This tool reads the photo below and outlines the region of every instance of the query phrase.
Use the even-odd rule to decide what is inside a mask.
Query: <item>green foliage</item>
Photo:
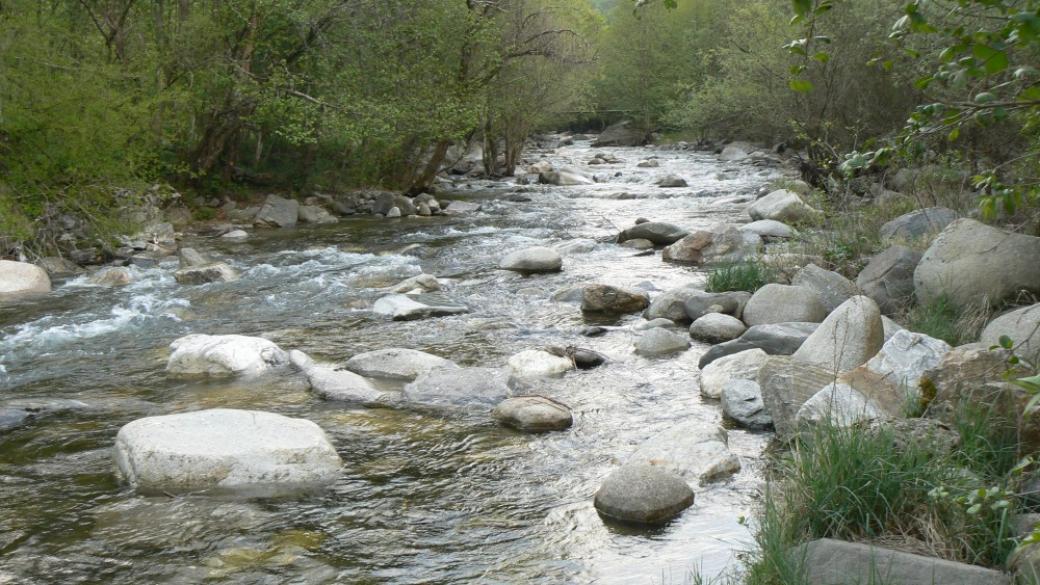
[[[957,306],[945,296],[940,296],[932,301],[914,306],[909,312],[906,319],[908,328],[914,331],[919,332],[944,341],[954,346],[960,345],[962,341],[962,333],[957,326],[961,313]]]
[[[705,289],[708,292],[747,291],[752,293],[769,283],[777,281],[776,271],[759,261],[755,260],[726,265],[714,268],[709,272]]]

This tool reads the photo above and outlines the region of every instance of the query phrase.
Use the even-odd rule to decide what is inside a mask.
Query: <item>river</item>
[[[137,584],[152,583],[683,583],[694,568],[710,576],[734,564],[737,553],[752,548],[752,536],[740,518],[752,515],[761,483],[760,455],[771,435],[730,429],[730,447],[742,460],[743,470],[731,479],[696,489],[696,504],[663,529],[635,530],[603,522],[591,504],[599,484],[647,437],[684,421],[720,422],[720,405],[699,397],[696,360],[708,347],[698,343],[681,355],[647,359],[632,353],[634,315],[620,319],[603,337],[582,337],[585,320],[576,304],[551,301],[554,292],[576,284],[598,282],[656,292],[706,278],[698,269],[669,264],[606,241],[640,216],[693,228],[721,221],[744,221],[735,195],[749,196],[781,173],[776,167],[721,161],[713,154],[638,148],[607,149],[625,162],[585,167],[597,150],[580,142],[551,152],[528,155],[602,175],[604,182],[580,187],[526,186],[475,180],[437,197],[480,202],[483,209],[466,215],[394,219],[347,217],[337,225],[254,232],[243,242],[189,236],[182,242],[229,263],[243,274],[237,282],[190,287],[175,283],[176,258],[149,269],[133,267],[134,283],[117,289],[89,285],[84,276],[57,283],[51,295],[0,306],[0,396],[5,401],[71,399],[83,403],[0,437],[0,582]],[[189,333],[259,335],[327,361],[341,362],[359,352],[390,347],[418,348],[465,365],[501,365],[515,352],[547,345],[577,345],[604,353],[610,363],[548,382],[547,392],[573,409],[576,424],[568,431],[529,436],[500,428],[484,416],[448,416],[401,409],[368,409],[321,401],[307,390],[302,379],[256,382],[190,382],[166,378],[164,367],[170,341]],[[119,427],[138,417],[221,406],[265,410],[312,420],[324,428],[345,462],[341,479],[325,491],[281,498],[237,498],[224,495],[139,496],[116,480],[110,450]],[[385,288],[422,271],[444,279],[446,295],[469,305],[471,314],[394,323],[368,310]],[[525,277],[495,269],[501,255],[532,245],[556,245],[579,237],[598,241],[589,251],[568,254],[560,274]],[[652,181],[671,171],[685,177],[690,187],[663,190]],[[636,162],[654,155],[660,168],[637,168]]]

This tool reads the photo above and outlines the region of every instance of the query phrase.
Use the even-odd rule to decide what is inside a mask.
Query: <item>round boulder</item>
[[[595,284],[583,288],[581,310],[588,313],[625,314],[640,312],[649,306],[649,298],[647,294],[625,290],[617,287],[599,284]]]
[[[760,386],[755,381],[743,379],[731,379],[722,389],[721,399],[723,410],[726,416],[735,421],[743,427],[751,429],[765,429],[772,426],[772,419],[765,407]]]
[[[690,342],[688,337],[662,328],[654,328],[647,331],[636,341],[635,346],[636,353],[644,356],[657,356],[684,351],[689,348]]]
[[[877,354],[884,344],[884,330],[879,309],[874,301],[862,295],[853,297],[834,310],[806,340],[792,356],[797,360],[841,372],[848,371],[865,363]]]
[[[212,335],[194,334],[177,339],[169,345],[172,351],[166,369],[170,374],[192,376],[232,376],[236,375],[253,376],[262,374],[290,363],[288,354],[271,341],[261,338],[236,335]]]
[[[865,295],[873,299],[884,314],[894,314],[906,307],[914,292],[914,272],[923,255],[918,252],[899,245],[892,246],[872,258],[856,279],[856,283]]]
[[[781,189],[773,192],[757,200],[748,207],[747,211],[752,220],[761,220],[768,219],[790,224],[794,224],[813,221],[823,214],[804,202],[798,194],[788,190]]]
[[[496,406],[492,413],[493,417],[502,424],[508,427],[525,432],[542,432],[567,429],[572,425],[573,419],[570,409],[565,405],[557,401],[541,396],[517,396],[503,401]]]
[[[710,343],[720,343],[735,339],[744,333],[747,328],[742,321],[732,316],[720,313],[709,313],[695,320],[689,330],[691,338]]]
[[[792,322],[821,322],[826,318],[828,311],[816,291],[802,287],[770,283],[755,292],[744,308],[743,319],[748,326]]]
[[[213,488],[271,487],[296,485],[303,486],[330,482],[340,475],[341,459],[321,428],[312,422],[266,412],[228,409],[212,409],[194,412],[143,418],[124,425],[117,434],[115,445],[115,461],[121,476],[132,486],[146,492],[186,491]]]
[[[459,368],[454,362],[431,354],[416,350],[403,348],[389,348],[358,354],[348,360],[345,365],[348,370],[363,376],[387,379],[410,381],[415,380],[418,376],[431,370],[440,368],[455,369]]]
[[[595,495],[594,504],[598,512],[604,516],[619,521],[639,524],[654,525],[664,524],[692,505],[694,500],[694,494],[685,481],[674,475],[651,465],[637,464],[624,465],[610,475],[601,486]]]
[[[562,257],[556,250],[546,247],[534,247],[514,252],[503,258],[500,264],[501,269],[527,274],[559,272],[562,268]]]

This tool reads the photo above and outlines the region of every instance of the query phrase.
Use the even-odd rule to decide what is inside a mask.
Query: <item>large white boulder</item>
[[[842,375],[840,381],[851,386],[872,400],[889,415],[895,417],[903,416],[910,410],[915,410],[921,403],[919,384],[924,373],[937,366],[952,348],[946,342],[925,335],[901,329],[885,342],[881,350],[866,363]]]
[[[797,193],[783,189],[772,192],[749,205],[747,211],[752,220],[761,220],[768,219],[790,224],[803,223],[813,221],[823,214],[819,211],[806,204]]]
[[[1040,303],[1004,313],[989,323],[982,332],[981,341],[988,346],[998,345],[1001,337],[1005,335],[1011,339],[1014,344],[1014,351],[1019,355],[1031,360],[1036,364],[1036,359],[1040,357]]]
[[[439,368],[457,369],[458,367],[454,362],[428,353],[412,349],[402,348],[388,348],[363,353],[355,355],[346,362],[345,367],[354,373],[369,377],[409,381],[428,371]]]
[[[863,421],[885,418],[885,412],[872,401],[848,385],[837,383],[833,383],[826,386],[807,400],[799,409],[795,418],[796,425],[801,428],[823,425],[839,427],[848,427]]]
[[[699,482],[704,483],[727,477],[739,471],[741,467],[740,459],[728,449],[728,433],[720,426],[697,422],[684,423],[662,432],[648,439],[630,456],[624,465],[654,465],[675,474],[691,482]]]
[[[771,283],[757,290],[744,308],[743,319],[748,326],[792,322],[822,322],[829,312],[817,292],[809,288]]]
[[[167,363],[167,372],[175,375],[198,376],[256,376],[289,364],[289,355],[274,343],[262,338],[237,335],[215,335],[193,334],[177,339],[169,345],[172,351]]]
[[[116,465],[122,478],[135,488],[149,492],[179,491],[220,488],[307,486],[333,481],[340,475],[341,459],[321,428],[313,422],[266,412],[228,409],[212,409],[194,412],[143,418],[123,426],[117,434],[114,453]]]
[[[559,252],[552,248],[546,247],[533,247],[510,253],[504,257],[499,265],[501,269],[527,274],[557,272],[562,269],[562,258]]]
[[[881,350],[884,343],[884,330],[879,309],[874,301],[867,297],[860,295],[851,298],[843,303],[826,318],[793,355],[794,359],[826,368],[836,372],[848,371],[865,363]]]
[[[0,299],[19,296],[47,293],[51,291],[51,281],[46,271],[38,266],[28,263],[5,260],[0,260]]]
[[[558,356],[542,350],[525,350],[510,357],[508,363],[512,376],[516,378],[526,378],[559,376],[575,368],[574,362],[569,358]]]
[[[700,392],[702,396],[717,399],[721,397],[724,388],[732,380],[756,380],[761,367],[770,356],[764,350],[755,348],[725,356],[711,362],[702,369],[700,376]]]
[[[317,363],[303,352],[298,350],[291,350],[290,359],[293,365],[305,375],[312,391],[319,396],[327,400],[341,401],[374,406],[386,405],[396,401],[392,395],[381,391],[376,388],[365,378],[351,371],[339,370],[331,366]]]

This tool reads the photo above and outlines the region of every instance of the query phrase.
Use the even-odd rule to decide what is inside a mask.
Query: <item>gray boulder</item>
[[[848,385],[839,383],[831,383],[824,387],[811,397],[797,410],[795,424],[799,429],[803,429],[824,425],[841,428],[846,428],[861,422],[885,418],[885,413],[881,408],[868,398]]]
[[[721,398],[724,389],[732,380],[757,380],[759,370],[768,358],[768,354],[762,350],[756,348],[723,357],[710,363],[701,370],[699,385],[701,395],[710,398],[717,399]]]
[[[45,257],[40,259],[37,265],[41,268],[46,271],[50,278],[55,278],[66,277],[80,274],[84,271],[80,266],[68,259],[55,256]],[[0,289],[5,285],[10,285],[6,278],[0,276]],[[48,279],[48,290],[51,282]],[[0,291],[0,298],[4,293]],[[0,273],[2,273],[2,267],[0,267]]]
[[[819,323],[792,322],[786,323],[759,325],[751,327],[738,339],[714,346],[702,356],[699,362],[699,367],[703,369],[714,361],[723,357],[753,349],[761,349],[770,355],[790,355],[797,351],[805,341],[818,327]]]
[[[754,221],[740,226],[740,230],[756,234],[764,239],[789,239],[799,236],[798,231],[783,222],[769,219]]]
[[[705,293],[693,285],[686,285],[666,291],[655,297],[644,312],[643,317],[649,321],[659,318],[668,319],[677,323],[691,322],[686,310],[685,303],[689,300]]]
[[[650,437],[627,459],[625,465],[653,465],[675,474],[690,482],[698,482],[702,484],[727,477],[739,471],[741,467],[739,458],[728,449],[728,433],[720,426],[695,421],[678,425]]]
[[[654,247],[654,243],[646,239],[634,239],[632,240],[628,240],[620,244],[623,247],[643,251],[652,250]]]
[[[696,293],[686,297],[683,304],[688,319],[694,321],[706,315],[713,313],[720,313],[733,316],[739,319],[743,314],[743,310],[752,294],[744,291],[736,291],[717,293],[712,293],[696,291]]]
[[[947,226],[958,218],[958,213],[948,208],[937,207],[917,210],[898,217],[882,225],[880,232],[882,240],[886,242],[910,242],[936,234],[944,230]]]
[[[896,314],[906,307],[914,294],[914,272],[923,255],[906,247],[896,245],[873,257],[859,275],[856,282],[865,295],[873,299],[884,314]]]
[[[556,245],[555,248],[561,255],[566,256],[589,253],[595,250],[598,245],[596,241],[588,238],[576,238]]]
[[[178,254],[180,268],[185,268],[199,266],[203,266],[209,264],[211,261],[202,254],[193,248],[187,247],[179,249]]]
[[[519,352],[508,359],[508,364],[511,374],[514,379],[561,376],[568,371],[575,369],[575,363],[571,358],[554,354],[547,351],[531,349]]]
[[[286,199],[273,194],[268,196],[263,205],[253,220],[255,227],[265,227],[278,228],[293,227],[297,224],[299,208],[299,204],[296,200]]]
[[[812,541],[793,549],[790,554],[793,561],[803,566],[806,585],[834,585],[860,581],[880,583],[887,585],[1011,585],[1010,579],[999,571],[971,565],[882,548],[867,544],[854,543],[824,538]]]
[[[509,370],[493,368],[461,368],[459,369],[436,369],[426,372],[404,387],[403,394],[404,399],[418,405],[438,408],[461,409],[471,408],[485,413],[513,393],[508,386]]]
[[[139,419],[122,427],[116,436],[114,452],[115,461],[121,477],[133,487],[146,492],[169,492],[216,488],[275,487],[305,486],[329,482],[339,477],[342,463],[335,449],[319,426],[310,421],[291,418],[267,412],[226,409],[213,409]]]
[[[267,373],[289,364],[289,355],[271,341],[261,338],[236,335],[215,335],[193,334],[177,339],[169,345],[172,351],[166,366],[167,372],[174,375],[191,376],[254,376]]]
[[[649,330],[640,336],[635,343],[635,349],[636,353],[647,357],[664,355],[688,350],[690,343],[689,337],[660,328],[655,328]]]
[[[464,201],[451,201],[444,210],[444,213],[448,215],[463,215],[473,213],[482,209],[482,205],[478,202]]]
[[[1040,256],[1040,238],[1006,232],[970,219],[958,219],[949,225],[930,246],[923,256],[914,273],[915,294],[918,302],[929,304],[945,294],[956,306],[967,307],[983,302],[997,304],[1011,298],[1023,290],[1040,295],[1040,272],[1037,268],[1037,260]]]
[[[304,205],[299,207],[298,214],[299,220],[305,223],[318,225],[338,223],[338,219],[322,207],[314,205]]]
[[[665,248],[662,252],[662,260],[700,265],[711,263],[732,263],[742,261],[757,254],[762,244],[761,239],[758,235],[738,229],[735,225],[722,224],[705,230],[697,230]]]
[[[747,327],[742,321],[732,316],[720,313],[709,313],[695,320],[690,327],[689,332],[693,339],[710,343],[720,343],[736,339],[746,331]]]
[[[880,351],[863,365],[841,375],[839,379],[872,400],[890,416],[895,417],[904,416],[908,409],[913,410],[922,403],[919,386],[922,376],[940,363],[942,359],[952,348],[945,342],[922,334],[901,330],[887,340]]]
[[[545,432],[569,428],[573,423],[573,419],[570,409],[565,405],[559,402],[543,396],[519,396],[504,400],[496,406],[492,412],[493,418],[505,426],[526,432]]]
[[[239,240],[248,238],[248,233],[243,230],[237,229],[239,230],[233,230],[226,233],[221,236],[222,239],[235,240]]]
[[[581,311],[589,313],[598,313],[619,315],[639,312],[647,308],[650,304],[648,296],[644,293],[625,290],[617,287],[599,284],[594,284],[585,287],[582,291],[582,298]]]
[[[835,380],[834,373],[818,366],[797,361],[787,356],[773,356],[764,362],[759,371],[757,380],[762,392],[763,401],[767,410],[771,415],[778,438],[784,442],[798,432],[796,417],[803,404],[823,388]]]
[[[457,315],[469,312],[468,307],[434,294],[407,295],[399,294],[392,294],[380,298],[373,304],[373,311],[378,314],[388,316],[396,321],[417,320],[431,317]]]
[[[303,352],[298,350],[292,350],[289,355],[290,360],[295,367],[302,372],[307,379],[311,390],[320,397],[327,400],[356,403],[368,406],[382,406],[391,404],[398,401],[395,396],[378,390],[365,378],[350,371],[335,369],[334,367],[318,364]]]
[[[539,174],[539,179],[540,183],[558,186],[570,186],[591,185],[595,183],[595,180],[576,168],[569,167],[552,170]]]
[[[661,178],[656,182],[657,186],[664,188],[680,188],[688,186],[687,182],[681,177],[675,174],[668,174]]]
[[[879,309],[874,301],[864,296],[855,296],[845,302],[831,313],[807,339],[793,355],[794,359],[823,367],[835,372],[845,372],[865,363],[881,350],[884,343],[884,332]]]
[[[673,474],[651,465],[625,465],[610,475],[599,488],[594,499],[594,505],[598,512],[607,518],[629,523],[652,525],[665,524],[693,504],[694,494],[686,482]]]
[[[418,294],[439,291],[441,288],[440,283],[434,275],[424,273],[405,280],[392,287],[390,291],[395,293],[406,294]]]
[[[183,285],[198,285],[219,282],[229,282],[237,280],[239,276],[237,272],[225,263],[215,263],[202,266],[191,266],[177,270],[174,274],[176,282]]]
[[[420,375],[434,369],[442,368],[449,369],[459,368],[454,362],[434,355],[413,349],[399,348],[388,348],[356,354],[345,363],[345,368],[361,376],[397,380],[413,381]]]
[[[621,121],[606,128],[597,138],[592,145],[594,147],[621,147],[642,146],[648,143],[650,139],[650,133],[646,130],[638,127],[638,125],[631,121]]]
[[[499,265],[501,269],[527,274],[558,272],[562,269],[562,258],[559,252],[551,248],[545,247],[533,247],[510,253],[504,257]]]
[[[829,312],[816,291],[802,287],[769,283],[755,292],[744,308],[743,319],[748,326],[790,322],[822,322]]]
[[[690,233],[686,230],[674,225],[662,222],[655,222],[651,221],[638,224],[622,231],[618,237],[618,242],[623,243],[629,240],[641,239],[652,241],[655,245],[664,246],[669,245],[679,240]]]
[[[755,429],[766,429],[772,427],[772,419],[765,407],[762,397],[761,389],[755,380],[732,379],[722,388],[721,399],[724,414],[744,428]]]
[[[806,204],[797,193],[785,189],[781,189],[770,193],[750,204],[747,211],[752,220],[763,220],[767,219],[792,224],[804,223],[814,221],[822,215],[819,211]]]
[[[816,292],[827,311],[830,312],[853,296],[860,294],[858,287],[848,279],[838,273],[826,270],[814,264],[809,264],[798,270],[790,283],[794,286],[799,286],[810,289]]]
[[[1008,336],[1014,343],[1015,352],[1036,364],[1040,361],[1040,310],[1040,304],[1036,304],[1004,313],[989,323],[982,332],[980,341],[987,346],[998,345],[1001,336]]]
[[[128,285],[132,283],[134,279],[133,275],[127,267],[108,267],[100,270],[89,277],[88,282],[93,285],[107,287],[119,287]]]

